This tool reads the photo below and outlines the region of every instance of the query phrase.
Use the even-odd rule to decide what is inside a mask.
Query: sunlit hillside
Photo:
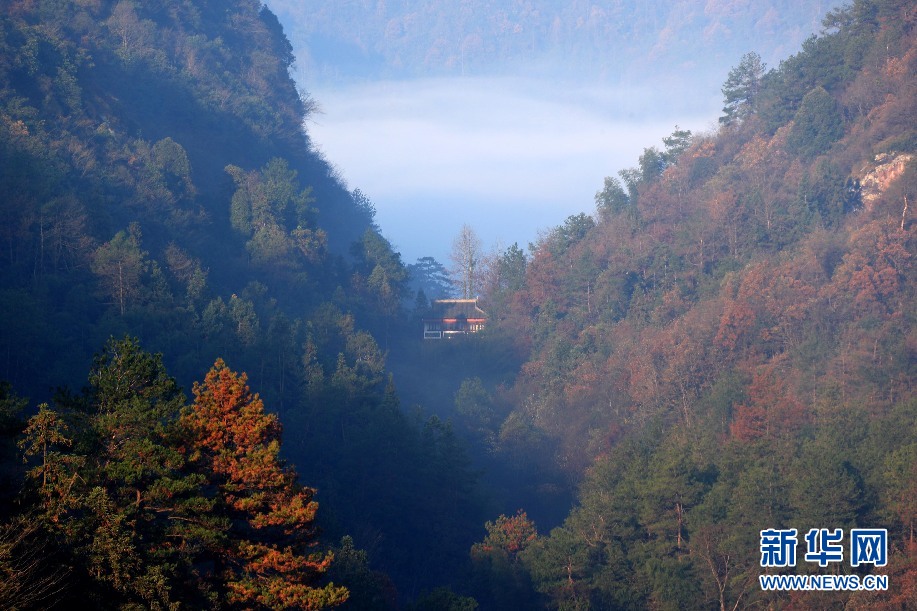
[[[294,49],[272,9],[255,0],[0,2],[0,609],[704,609],[917,609],[917,350],[915,277],[917,170],[917,10],[909,0],[859,0],[837,11],[817,3],[645,3],[549,9],[546,3],[514,3],[502,12],[482,3],[373,3],[283,5],[326,51],[337,48],[377,75],[478,70],[486,56],[502,67],[524,59],[624,62],[633,72],[660,61],[687,78],[694,62],[731,57],[711,95],[722,96],[722,109],[706,129],[675,128],[587,186],[590,195],[525,243],[492,246],[478,237],[496,217],[471,214],[438,242],[450,259],[426,257],[408,266],[377,223],[373,199],[324,158],[308,129],[318,106],[294,81]],[[787,31],[778,62],[747,47],[826,12],[818,37]],[[451,184],[412,209],[415,234],[444,221]],[[385,148],[391,159],[414,144],[395,124]],[[544,141],[533,136],[517,141],[520,157]],[[647,32],[655,42],[644,49],[628,44]],[[693,60],[678,54],[687,38],[698,52]],[[574,162],[568,149],[558,149],[557,167]],[[451,295],[467,299],[461,306],[430,301]],[[423,329],[449,323],[448,335]]]

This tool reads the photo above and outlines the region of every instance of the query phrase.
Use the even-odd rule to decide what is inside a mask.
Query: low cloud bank
[[[323,112],[314,116],[307,127],[313,141],[339,169],[352,188],[360,188],[374,201],[384,234],[400,249],[407,263],[427,254],[446,261],[451,240],[465,222],[472,224],[486,243],[526,244],[536,239],[538,230],[558,225],[570,214],[593,211],[593,197],[605,177],[635,164],[644,147],[661,146],[660,140],[676,126],[703,132],[715,123],[720,100],[672,94],[664,82],[655,86],[569,87],[538,80],[457,78],[372,83],[311,91]]]

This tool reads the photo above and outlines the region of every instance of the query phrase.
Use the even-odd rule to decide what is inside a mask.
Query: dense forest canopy
[[[207,460],[188,453],[188,419],[175,420],[187,401],[180,388],[190,389],[217,359],[249,374],[248,383],[285,425],[283,456],[295,462],[304,481],[321,489],[324,551],[352,534],[345,561],[330,570],[365,582],[363,589],[393,600],[389,577],[374,576],[359,553],[366,547],[406,594],[447,581],[485,519],[464,451],[447,423],[401,409],[385,370],[385,340],[397,328],[408,275],[399,257],[373,223],[373,204],[363,193],[349,190],[312,146],[302,126],[313,105],[289,77],[293,54],[275,16],[258,1],[234,2],[3,2],[0,24],[0,270],[0,377],[10,384],[3,387],[7,491],[22,489],[14,440],[40,402],[49,406],[40,416],[67,434],[54,433],[38,454],[58,456],[85,489],[70,491],[77,504],[47,518],[63,529],[41,528],[14,549],[35,548],[54,554],[61,570],[29,575],[47,586],[42,600],[76,601],[90,593],[100,605],[170,606],[188,596],[190,606],[209,606],[209,599],[237,606],[273,606],[324,592],[328,602],[344,599],[337,588],[285,582],[288,589],[262,584],[257,603],[252,584],[211,567],[234,534],[233,501],[214,496]],[[175,376],[167,411],[151,413],[124,396],[137,413],[136,440],[158,456],[133,504],[124,493],[128,468],[109,474],[92,420],[104,417],[86,374],[112,338],[139,337],[135,350],[161,353],[161,376]],[[201,504],[223,503],[226,509],[199,542],[156,553],[163,518],[176,523],[198,519],[177,511],[161,515],[147,494],[162,494],[163,478],[204,490],[187,511],[203,511]],[[303,527],[270,535],[275,548],[315,543],[310,504],[303,499]],[[444,561],[431,564],[420,552],[435,536],[410,525],[423,522],[434,528],[450,524],[455,535],[439,534]],[[100,531],[102,522],[79,522],[88,506],[112,516],[111,531]],[[37,510],[43,497],[28,479],[19,507]],[[267,574],[309,559],[312,550],[295,561],[272,555]],[[264,445],[276,454],[280,428],[270,423]],[[27,604],[12,588],[0,606]],[[331,553],[313,571],[324,575]],[[360,588],[350,585],[351,601],[360,599]],[[143,585],[127,583],[144,571]],[[166,428],[147,432],[143,421]],[[5,503],[4,516],[19,512]]]
[[[291,80],[292,48],[269,8],[249,0],[4,2],[0,26],[0,485],[0,607],[66,607],[88,602],[100,608],[622,608],[699,609],[851,607],[885,609],[917,607],[917,437],[914,202],[917,197],[917,10],[907,0],[860,0],[829,13],[822,32],[773,68],[755,51],[739,52],[722,85],[724,109],[716,131],[697,133],[678,128],[597,189],[594,213],[573,215],[529,244],[486,253],[469,225],[460,230],[453,270],[428,257],[407,266],[373,222],[373,204],[363,192],[349,189],[313,147],[302,125],[314,104]],[[802,535],[811,529],[887,529],[889,562],[883,567],[800,563],[782,574],[887,575],[890,588],[877,592],[767,592],[760,587],[762,529],[794,529]],[[484,331],[456,341],[423,341],[419,324],[434,297],[475,294],[489,317]]]
[[[820,1],[749,3],[745,2],[643,1],[574,2],[466,0],[448,3],[370,2],[338,3],[326,0],[305,5],[287,0],[267,2],[287,26],[300,63],[298,70],[312,82],[332,82],[340,79],[535,73],[615,80],[652,72],[672,78],[686,70],[706,81],[707,70],[752,48],[766,50],[766,61],[776,61],[791,54],[808,35],[819,28],[821,15],[842,3]]]
[[[596,216],[575,215],[530,246],[522,288],[508,291],[497,282],[489,296],[489,309],[526,357],[520,374],[506,394],[513,408],[500,431],[501,441],[537,431],[564,470],[581,478],[578,504],[562,525],[510,555],[510,566],[526,574],[549,604],[565,608],[735,608],[760,605],[818,607],[837,604],[889,609],[914,605],[915,429],[914,261],[915,239],[912,204],[917,189],[914,7],[908,2],[859,2],[828,15],[825,33],[806,42],[800,52],[768,70],[757,53],[745,54],[724,81],[724,112],[717,133],[687,134],[678,128],[658,147],[645,148],[638,165],[608,179],[596,196]],[[883,595],[761,592],[759,531],[768,528],[829,528],[881,526],[889,531],[891,587]]]

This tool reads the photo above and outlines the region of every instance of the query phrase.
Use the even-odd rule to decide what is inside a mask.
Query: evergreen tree
[[[470,552],[473,572],[473,585],[479,600],[485,601],[484,608],[502,609],[513,608],[533,608],[537,606],[537,598],[528,573],[523,564],[520,555],[537,540],[537,531],[534,523],[529,519],[524,511],[519,510],[516,515],[509,517],[502,515],[494,522],[488,521],[485,525],[488,534],[482,541],[473,545]]]
[[[441,263],[431,256],[426,256],[417,259],[416,263],[407,266],[407,270],[410,275],[411,284],[415,291],[422,291],[428,299],[441,299],[450,297],[452,293],[452,287],[449,277],[449,272]]]
[[[91,269],[99,277],[103,291],[119,309],[121,315],[124,315],[127,307],[135,302],[140,291],[142,277],[147,268],[147,252],[141,251],[139,225],[132,224],[129,232],[120,231],[109,241],[96,250],[92,260]]]
[[[745,54],[738,65],[731,70],[722,89],[724,100],[723,117],[719,118],[720,123],[727,125],[738,123],[745,120],[757,111],[761,89],[761,83],[766,67],[757,53],[751,52]]]
[[[87,391],[81,396],[61,395],[59,411],[42,404],[37,414],[30,419],[21,444],[27,457],[35,457],[29,476],[39,496],[41,521],[96,587],[86,587],[85,593],[99,604],[107,598],[152,607],[170,607],[180,599],[202,601],[192,566],[201,535],[201,524],[207,523],[211,504],[198,493],[205,478],[189,472],[177,444],[175,423],[185,399],[174,380],[166,373],[160,356],[143,352],[135,339],[110,340],[104,351],[95,358]]]
[[[182,415],[181,424],[186,440],[186,453],[195,471],[206,476],[213,491],[214,512],[227,520],[228,526],[215,546],[208,551],[216,568],[211,579],[221,602],[237,608],[324,608],[342,603],[347,597],[347,589],[333,584],[319,585],[318,580],[331,564],[332,554],[315,551],[316,539],[314,490],[298,486],[295,472],[279,460],[281,428],[276,416],[265,413],[261,399],[250,391],[245,374],[236,374],[218,359],[203,382],[194,386],[195,401]]]
[[[805,157],[813,157],[827,151],[829,147],[843,135],[843,121],[836,102],[832,96],[822,87],[816,87],[806,94],[793,120],[793,126],[787,141],[787,145],[791,150]]]
[[[604,182],[604,188],[595,194],[595,201],[597,209],[602,216],[609,216],[623,211],[630,203],[630,199],[627,193],[621,185],[620,181],[613,177],[605,177]]]

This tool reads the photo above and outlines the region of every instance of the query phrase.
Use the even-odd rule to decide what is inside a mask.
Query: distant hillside
[[[616,419],[605,397],[634,413],[621,418],[645,420],[658,411],[677,410],[666,416],[691,421],[689,410],[730,366],[744,369],[759,359],[813,375],[859,341],[841,338],[862,323],[873,333],[889,333],[869,340],[888,349],[880,379],[855,385],[859,394],[872,387],[871,401],[909,397],[913,389],[911,346],[905,341],[913,319],[913,205],[917,156],[917,51],[913,30],[917,15],[905,1],[862,1],[835,15],[837,29],[809,42],[775,69],[765,70],[756,54],[746,54],[732,70],[724,87],[726,103],[717,133],[693,135],[677,129],[662,145],[645,148],[636,166],[607,179],[596,197],[595,215],[574,215],[533,244],[522,290],[505,291],[496,275],[491,308],[530,356],[517,383],[547,409],[535,411],[567,438],[567,459],[590,460],[582,439]],[[796,352],[809,342],[818,344],[818,364]],[[578,403],[598,411],[577,424]],[[592,456],[603,451],[604,438],[595,438]],[[904,384],[896,391],[884,384]]]
[[[490,430],[502,452],[552,453],[555,464],[581,480],[579,501],[562,526],[540,536],[498,545],[494,532],[481,565],[491,597],[520,584],[523,573],[552,608],[824,608],[828,606],[888,609],[915,607],[917,455],[917,222],[917,12],[912,1],[859,0],[831,16],[830,30],[770,71],[751,53],[737,61],[724,86],[725,110],[717,133],[691,135],[678,129],[659,146],[646,148],[637,165],[605,180],[594,215],[576,214],[537,241],[522,266],[517,249],[498,258],[486,307],[497,323],[488,330],[512,342],[527,358],[513,387],[491,389],[513,412]],[[889,566],[871,571],[891,576],[887,593],[763,593],[756,578],[762,571],[760,530],[798,528],[800,544],[811,528],[887,528]],[[510,558],[515,574],[485,571],[498,558]],[[525,517],[502,518],[501,526],[525,533]],[[792,574],[827,572],[801,559]]]
[[[324,0],[306,5],[288,0],[273,0],[268,3],[288,26],[300,67],[313,81],[358,77],[448,76],[537,72],[613,80],[651,73],[670,77],[686,71],[700,72],[723,64],[749,50],[757,50],[772,64],[794,51],[809,36],[819,31],[824,14],[841,2],[824,0],[764,2],[723,2],[618,0],[609,2],[519,2],[478,0],[442,3],[396,2],[358,2],[344,4]]]

